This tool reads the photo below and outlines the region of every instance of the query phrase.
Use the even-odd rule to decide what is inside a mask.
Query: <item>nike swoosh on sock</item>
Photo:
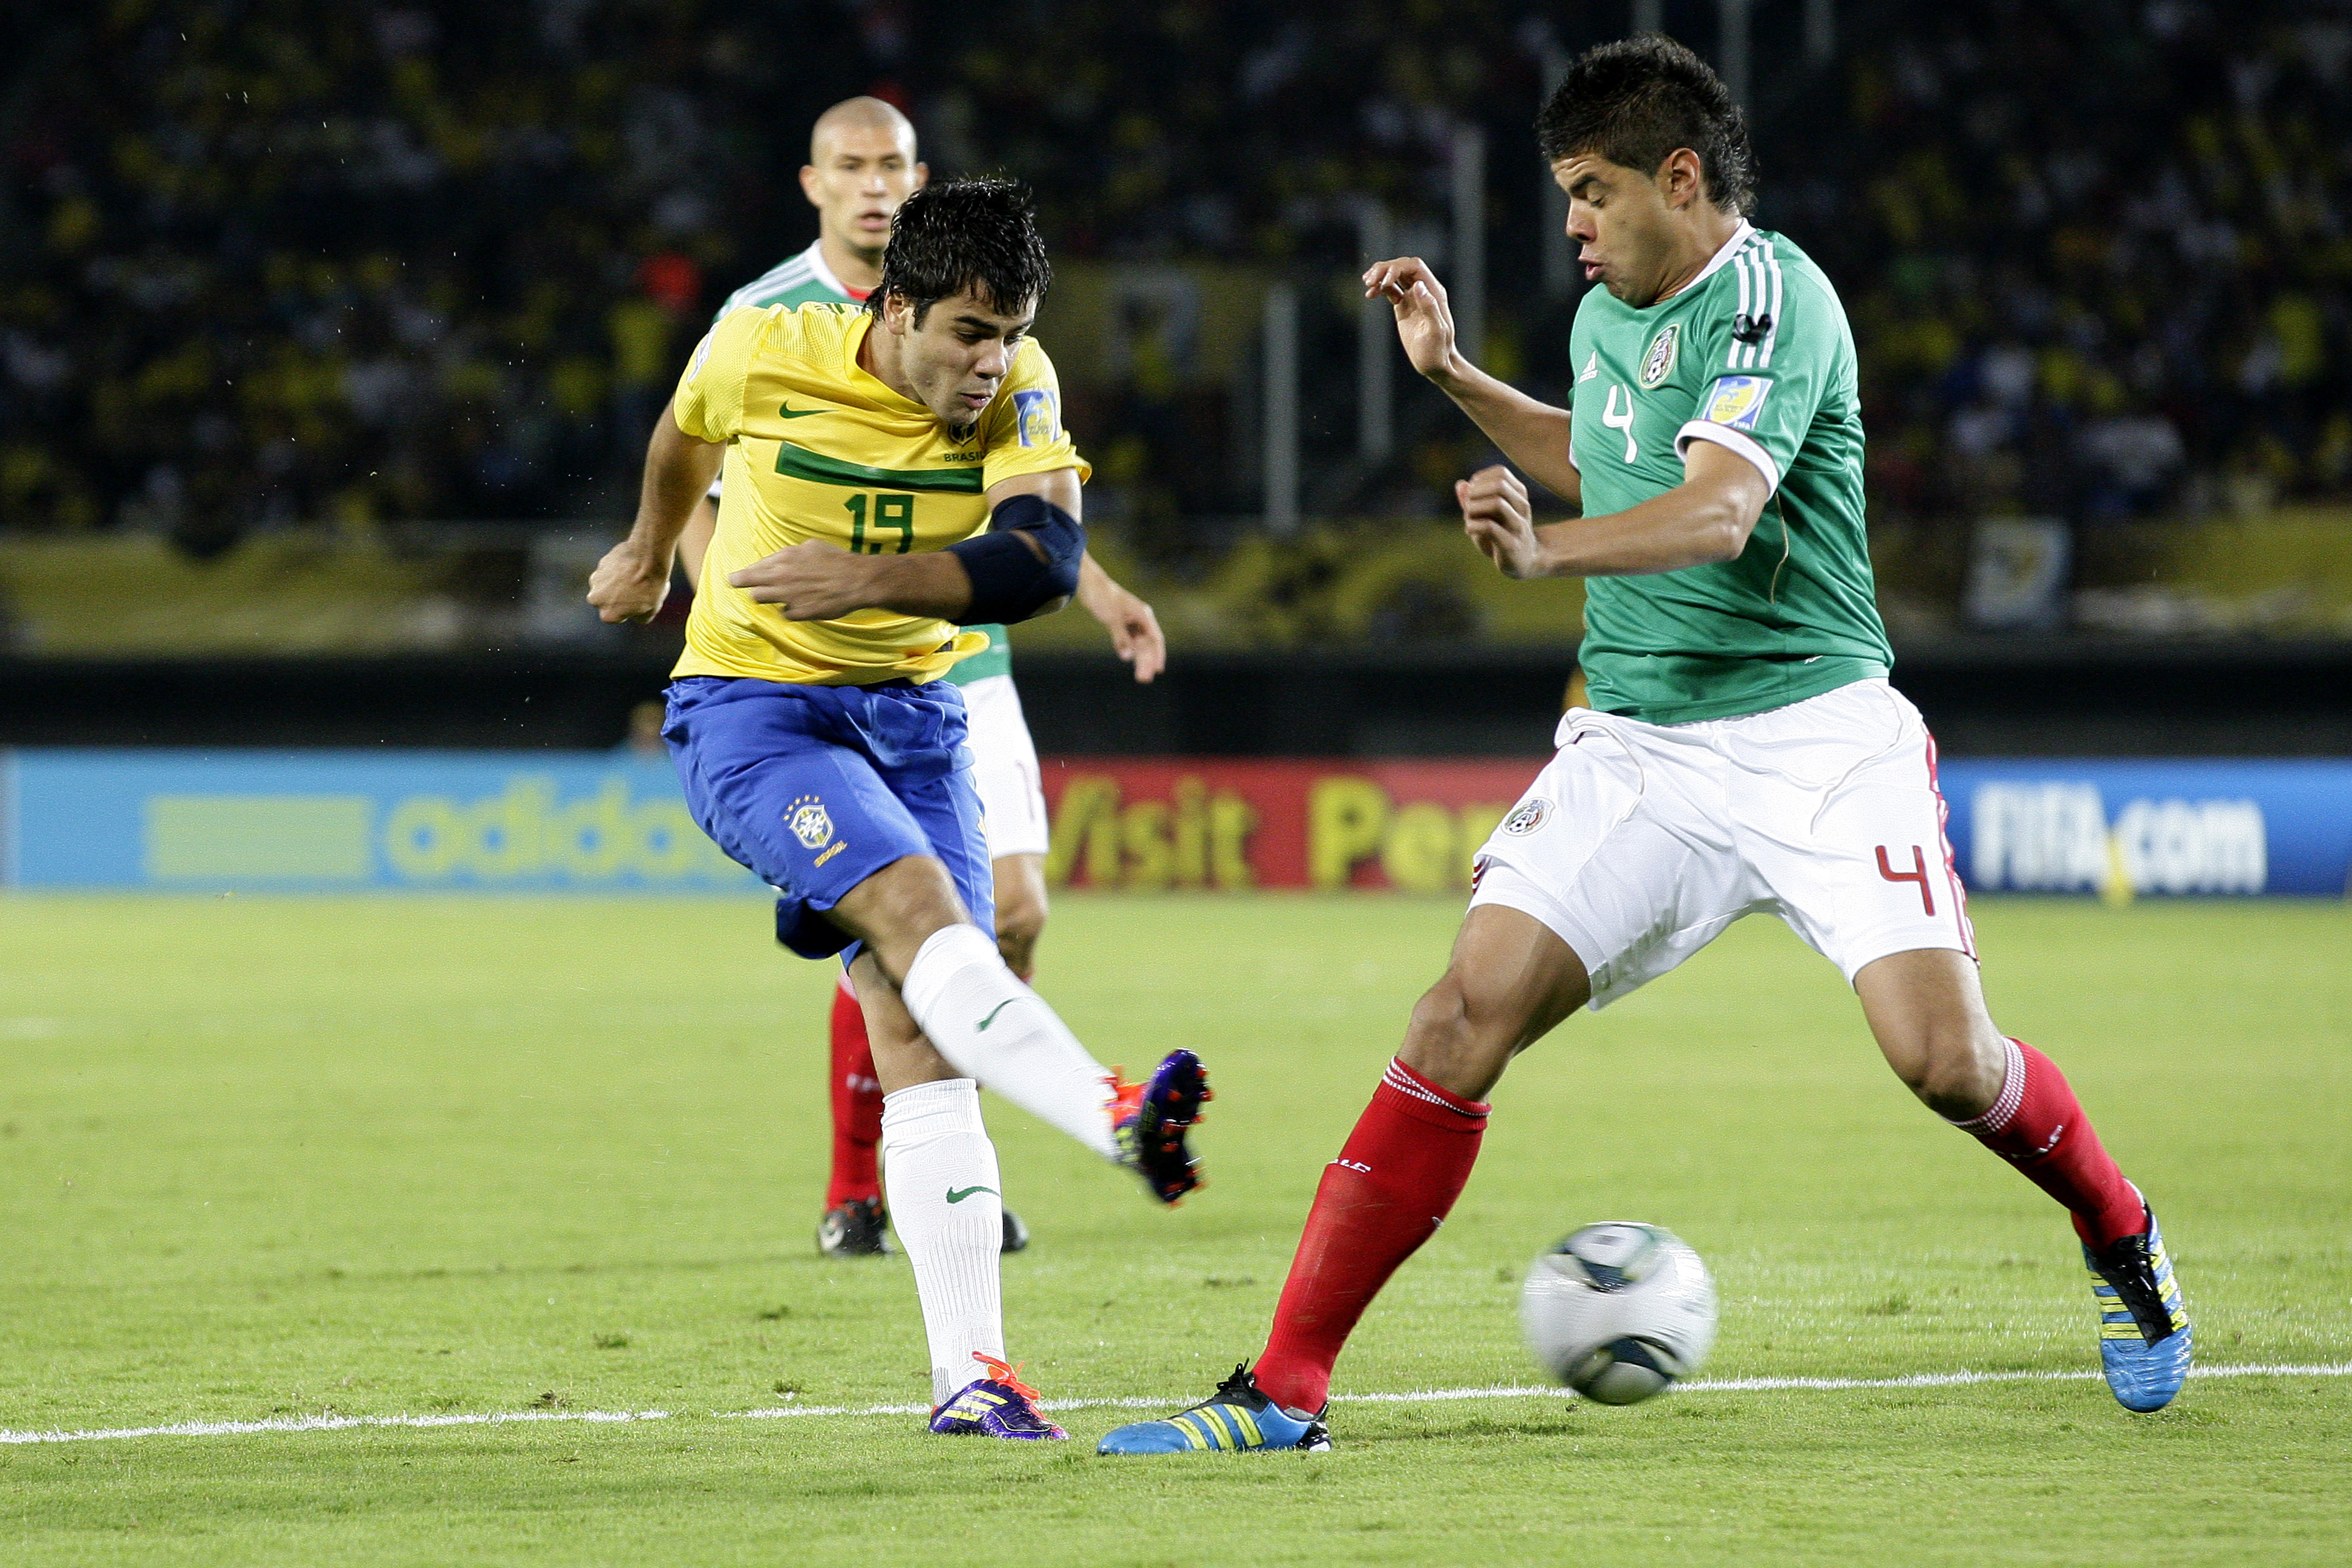
[[[998,1196],[995,1189],[982,1185],[976,1185],[961,1189],[950,1188],[946,1194],[946,1202],[950,1205],[959,1204],[971,1196],[983,1192]]]

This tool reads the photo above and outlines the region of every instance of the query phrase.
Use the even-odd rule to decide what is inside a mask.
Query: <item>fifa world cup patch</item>
[[[1643,358],[1639,377],[1643,389],[1654,389],[1673,373],[1677,360],[1680,326],[1679,322],[1667,324],[1654,338]]]
[[[791,830],[804,847],[813,851],[821,848],[833,838],[835,828],[827,810],[819,797],[806,795],[794,800],[788,811],[786,820]]]
[[[1048,389],[1034,388],[1013,392],[1016,427],[1019,443],[1026,448],[1050,446],[1058,435],[1058,422],[1054,393]]]
[[[1523,801],[1503,821],[1502,829],[1506,834],[1516,837],[1526,837],[1538,830],[1548,819],[1550,813],[1551,802],[1538,796]]]
[[[1698,417],[1702,421],[1745,431],[1752,431],[1772,383],[1769,378],[1740,375],[1728,375],[1717,378],[1702,403]]]

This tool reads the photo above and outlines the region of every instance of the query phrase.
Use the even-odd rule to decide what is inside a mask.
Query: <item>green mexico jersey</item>
[[[1866,537],[1855,347],[1841,304],[1824,274],[1786,237],[1745,226],[1689,286],[1666,300],[1635,310],[1598,287],[1585,293],[1573,329],[1572,460],[1580,473],[1584,515],[1616,513],[1676,487],[1684,479],[1683,455],[1696,440],[1714,441],[1755,465],[1774,489],[1745,549],[1736,560],[1662,574],[1588,579],[1582,663],[1593,708],[1653,722],[1675,723],[1757,713],[1890,672],[1893,655],[1876,608]]]
[[[714,322],[735,310],[747,307],[761,308],[780,304],[792,308],[813,302],[856,303],[859,299],[839,281],[824,259],[819,240],[730,294],[713,318]]]
[[[713,317],[714,323],[737,308],[763,308],[780,304],[793,308],[811,302],[856,303],[860,300],[840,282],[823,258],[820,240],[731,293]],[[1006,627],[990,623],[963,629],[987,634],[989,647],[954,665],[944,679],[961,686],[982,678],[1011,674],[1011,655]]]
[[[1011,654],[1006,626],[999,624],[982,624],[963,627],[967,631],[984,634],[990,639],[985,648],[961,660],[950,669],[945,679],[960,686],[993,676],[1010,676],[1012,668]]]

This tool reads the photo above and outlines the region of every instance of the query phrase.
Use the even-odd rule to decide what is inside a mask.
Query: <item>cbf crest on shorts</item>
[[[1049,389],[1033,388],[1013,393],[1018,439],[1022,447],[1037,447],[1050,446],[1059,434],[1053,392]]]
[[[1654,338],[1643,358],[1639,377],[1643,389],[1654,389],[1672,374],[1677,361],[1680,322],[1667,324]]]
[[[804,795],[794,799],[787,814],[787,826],[804,847],[813,851],[821,848],[832,839],[835,829],[828,812],[819,796]]]
[[[1501,824],[1503,833],[1515,837],[1526,837],[1538,830],[1549,818],[1551,804],[1547,798],[1536,797],[1521,801]]]

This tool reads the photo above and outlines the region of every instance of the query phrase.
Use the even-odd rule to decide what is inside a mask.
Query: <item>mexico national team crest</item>
[[[1550,812],[1550,801],[1540,797],[1523,800],[1506,818],[1501,826],[1503,833],[1515,837],[1526,837],[1538,830],[1548,819]]]
[[[828,812],[820,798],[806,795],[793,801],[787,816],[787,823],[792,832],[806,848],[813,851],[822,847],[833,838],[835,829]]]
[[[1664,382],[1674,371],[1677,360],[1680,326],[1679,322],[1667,324],[1654,338],[1643,358],[1639,375],[1640,384],[1645,389],[1654,389]]]
[[[1053,392],[1043,387],[1013,392],[1017,437],[1021,446],[1030,447],[1049,447],[1058,435],[1058,425]]]

